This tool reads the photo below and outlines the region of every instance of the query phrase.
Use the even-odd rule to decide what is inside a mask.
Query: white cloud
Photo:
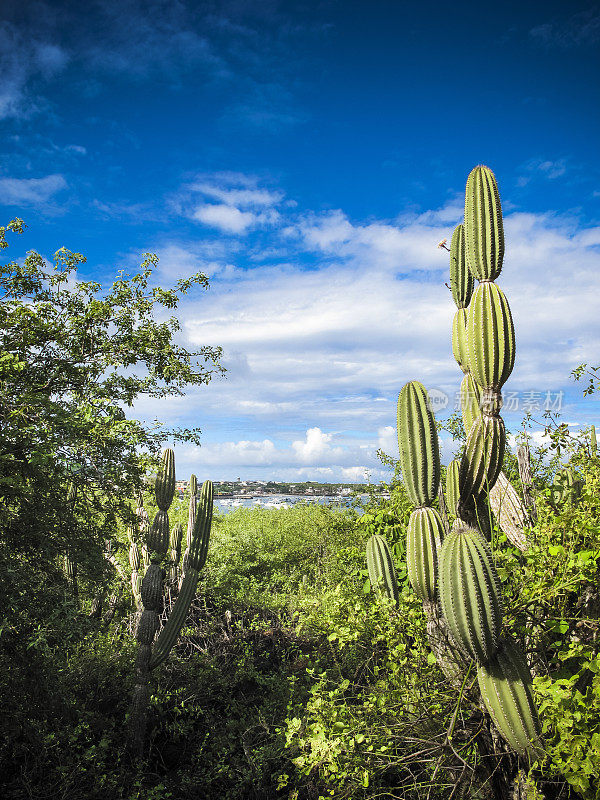
[[[223,204],[210,204],[198,206],[191,216],[196,220],[212,227],[215,227],[226,233],[240,234],[244,233],[258,221],[258,216],[251,212],[241,211],[237,208]]]
[[[67,187],[66,179],[58,173],[41,178],[27,178],[23,179],[9,178],[0,178],[0,202],[9,205],[31,205],[36,206],[45,204],[56,194]]]
[[[203,267],[213,276],[209,293],[183,303],[180,316],[187,345],[223,345],[229,375],[189,394],[184,405],[172,411],[172,420],[201,421],[212,438],[250,442],[271,442],[275,449],[223,449],[216,456],[209,444],[197,458],[216,459],[224,470],[228,458],[272,459],[255,467],[282,476],[303,468],[312,475],[329,468],[341,479],[342,470],[370,469],[375,477],[381,466],[375,456],[377,448],[396,456],[395,410],[398,391],[407,380],[417,379],[448,394],[450,412],[462,377],[451,355],[450,333],[454,307],[447,287],[448,254],[435,247],[441,238],[449,238],[460,210],[455,200],[443,208],[391,221],[352,222],[341,210],[317,216],[287,209],[284,227],[264,231],[263,241],[274,255],[257,269],[239,269],[239,258],[248,258],[250,246],[235,239],[220,252],[204,252],[199,244],[170,243],[164,250],[167,263]],[[599,227],[583,227],[575,218],[513,212],[505,215],[507,253],[499,284],[508,296],[516,326],[517,362],[505,391],[557,391],[569,385],[569,371],[580,362],[595,363],[600,346],[597,311],[600,282]],[[442,437],[443,458],[447,461],[455,450],[449,438]],[[314,257],[318,265],[308,270],[302,264]],[[510,426],[520,415],[506,416]],[[236,436],[231,434],[231,420],[235,420]],[[240,180],[224,185],[244,187]]]
[[[275,205],[281,201],[283,197],[282,192],[276,192],[261,188],[230,188],[207,182],[194,183],[190,185],[190,189],[197,191],[207,196],[220,201],[224,204],[229,206],[244,207],[266,207]]]
[[[325,460],[334,461],[342,456],[342,452],[341,448],[333,448],[330,444],[332,439],[332,435],[328,433],[324,433],[320,428],[315,427],[307,430],[305,440],[294,441],[291,446],[295,452],[298,459],[304,463],[317,463],[321,460]]]

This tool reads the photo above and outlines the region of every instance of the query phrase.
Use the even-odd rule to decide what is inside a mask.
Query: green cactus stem
[[[439,589],[442,611],[454,639],[478,662],[487,663],[494,655],[498,646],[502,622],[501,587],[488,544],[479,532],[458,520],[441,548],[439,567]]]
[[[465,375],[461,384],[460,392],[461,408],[464,428],[467,435],[468,436],[474,421],[481,416],[481,389],[474,380],[470,373]]]
[[[456,312],[453,319],[452,338],[452,348],[454,357],[464,374],[469,372],[469,356],[467,336],[467,327],[468,317],[467,310],[463,308],[459,308]]]
[[[500,275],[504,253],[504,237],[501,204],[498,188],[494,174],[487,166],[479,165],[472,170],[468,177],[466,185],[464,227],[466,260],[468,268],[475,278],[481,281],[493,281]]]
[[[399,600],[399,595],[396,571],[392,556],[386,540],[383,536],[375,534],[368,539],[366,550],[367,567],[372,590],[377,594],[384,594],[397,605]]]
[[[409,520],[407,535],[406,550],[407,572],[412,587],[416,595],[423,601],[434,601],[436,594],[437,568],[438,554],[444,535],[443,524],[438,512],[434,508],[423,507],[413,511]]]
[[[472,274],[468,268],[466,263],[464,226],[460,223],[455,229],[452,236],[450,250],[450,283],[452,295],[455,303],[458,309],[465,309],[469,304],[474,286],[474,279]]]
[[[167,552],[169,544],[169,519],[167,511],[159,510],[155,516],[153,523],[147,536],[147,543],[151,560],[160,563],[163,559]]]
[[[427,392],[422,384],[416,381],[410,381],[401,390],[398,402],[398,436],[401,467],[405,487],[410,500],[416,506],[431,506],[437,495],[440,478],[440,465],[438,437],[434,417],[429,407]]]
[[[172,609],[167,622],[160,633],[150,659],[149,666],[151,670],[160,665],[168,656],[179,635],[196,592],[200,572],[204,566],[207,557],[213,513],[214,490],[213,485],[209,480],[203,484],[195,523],[186,571],[177,599]]]
[[[171,562],[169,576],[172,581],[177,581],[177,570],[181,556],[181,549],[183,530],[181,523],[177,523],[173,528],[171,532],[170,543],[170,550]]]
[[[496,727],[509,746],[522,756],[528,756],[534,759],[540,756],[543,750],[541,725],[533,698],[531,674],[523,655],[516,644],[505,641],[491,660],[478,668],[478,682],[485,705]]]
[[[475,500],[485,491],[489,491],[494,485],[502,466],[506,440],[505,428],[502,418],[497,416],[488,417],[482,415],[474,421],[467,438],[466,446],[461,461],[459,476],[460,497],[459,504],[459,517],[461,505],[466,505]]]
[[[174,453],[172,449],[166,449],[163,454],[162,462],[155,483],[155,493],[157,505],[160,510],[167,512],[172,502],[175,489],[175,472]]]
[[[592,458],[596,458],[598,449],[597,446],[597,441],[595,425],[592,425],[590,431],[590,450]]]
[[[572,467],[565,467],[556,472],[551,489],[552,502],[556,505],[561,505],[567,503],[573,503],[580,497],[584,485],[584,481]]]
[[[132,541],[129,551],[129,558],[130,566],[132,570],[139,570],[141,566],[141,561],[139,548],[136,542]]]
[[[457,517],[457,512],[459,497],[459,482],[460,460],[455,458],[448,465],[446,473],[446,502],[449,512],[453,517]]]
[[[468,363],[471,374],[481,388],[499,391],[512,372],[515,358],[515,339],[514,326],[508,302],[502,290],[494,283],[484,282],[479,285],[473,295],[467,314]]]

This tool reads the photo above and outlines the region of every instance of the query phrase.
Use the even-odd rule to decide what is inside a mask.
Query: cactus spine
[[[477,674],[479,685],[484,702],[498,730],[510,746],[521,755],[536,758],[542,749],[541,734],[541,725],[533,698],[531,673],[521,652],[513,643],[505,642],[495,655],[487,664],[479,666]]]
[[[397,605],[399,598],[398,585],[396,571],[391,553],[384,537],[380,535],[374,534],[368,539],[366,550],[367,569],[372,589],[376,594],[384,594]]]

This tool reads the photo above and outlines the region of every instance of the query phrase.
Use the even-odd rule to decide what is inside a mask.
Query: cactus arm
[[[433,508],[423,507],[413,511],[410,518],[407,532],[406,555],[408,577],[415,593],[422,601],[434,601],[436,594],[437,566],[437,554],[440,548],[444,533],[442,521],[437,511]]]
[[[382,536],[375,534],[368,539],[366,551],[367,567],[372,590],[376,593],[383,593],[398,606],[399,595],[396,571],[392,556],[386,541]]]
[[[488,545],[479,532],[458,522],[441,548],[439,569],[440,573],[439,586],[441,606],[453,637],[472,657],[482,664],[490,660],[497,650],[502,622],[502,612],[500,583]]]
[[[184,623],[191,604],[195,596],[199,578],[199,572],[189,567],[184,578],[176,601],[169,615],[167,622],[161,631],[154,646],[148,668],[152,671],[167,659]]]
[[[430,506],[436,498],[440,479],[439,447],[436,427],[432,412],[429,408],[427,393],[423,385],[416,381],[410,381],[401,389],[398,402],[398,435],[401,467],[406,490],[410,500],[416,506]]]
[[[478,666],[478,681],[484,702],[499,732],[512,748],[521,755],[537,758],[542,752],[541,727],[532,692],[532,677],[523,655],[514,643],[505,642],[494,657],[488,664]]]
[[[465,237],[463,224],[459,224],[454,230],[451,241],[450,254],[450,282],[452,295],[458,309],[465,309],[469,304],[474,285],[474,278],[466,263],[465,246]]]
[[[465,195],[465,214],[464,223],[466,262],[471,273],[480,281],[493,281],[498,277],[501,271],[504,253],[504,238],[502,214],[500,198],[495,176],[489,168],[481,165],[474,168],[468,176]]]

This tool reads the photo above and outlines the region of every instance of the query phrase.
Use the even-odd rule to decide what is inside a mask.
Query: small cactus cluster
[[[190,518],[194,521],[188,533],[187,565],[179,589],[178,597],[153,648],[154,639],[158,630],[163,603],[165,571],[164,566],[168,567],[173,582],[177,585],[177,567],[181,557],[182,525],[176,524],[170,533],[168,512],[175,492],[175,467],[173,450],[164,451],[161,467],[155,481],[155,496],[158,509],[151,527],[140,496],[136,511],[149,560],[142,580],[139,575],[141,564],[140,552],[131,528],[129,532],[131,544],[129,553],[134,597],[138,592],[142,610],[137,629],[138,654],[136,664],[136,677],[131,718],[131,742],[133,750],[140,756],[143,748],[149,699],[150,672],[167,658],[178,637],[196,592],[200,572],[206,562],[213,512],[213,485],[207,480],[202,487],[199,506],[196,510],[197,483],[194,475],[192,482],[193,490],[190,505]],[[170,561],[165,560],[170,547]]]
[[[574,504],[580,496],[584,485],[584,481],[572,467],[565,467],[556,472],[551,490],[551,497],[554,505],[563,505],[569,503]]]
[[[501,735],[518,754],[537,755],[542,731],[533,699],[531,674],[518,647],[501,636],[502,610],[500,583],[489,544],[483,534],[487,494],[500,474],[506,442],[504,424],[499,413],[502,403],[501,389],[513,369],[515,354],[515,333],[509,306],[501,289],[494,282],[501,273],[504,241],[500,199],[494,175],[487,167],[477,166],[469,175],[466,190],[464,223],[455,228],[450,249],[451,292],[457,307],[453,325],[453,352],[465,375],[461,389],[463,416],[467,440],[462,458],[448,465],[446,495],[448,508],[455,519],[451,532],[443,539],[443,528],[433,505],[439,483],[440,467],[436,427],[424,387],[414,380],[404,385],[398,401],[398,432],[401,467],[407,494],[416,507],[412,513],[407,532],[407,570],[414,592],[425,602],[439,600],[444,618],[454,641],[478,664],[478,680],[483,700]],[[475,278],[480,283],[473,292]]]

